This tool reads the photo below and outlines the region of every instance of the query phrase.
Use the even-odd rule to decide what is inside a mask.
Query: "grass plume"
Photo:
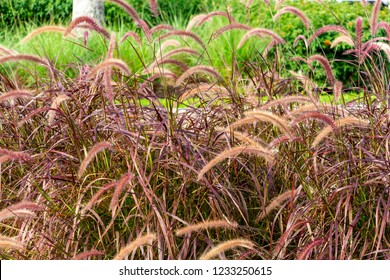
[[[177,236],[181,236],[186,235],[195,231],[206,230],[212,228],[231,228],[233,229],[237,227],[237,224],[234,222],[232,222],[224,220],[210,220],[212,221],[207,221],[192,225],[187,226],[176,230],[176,234]]]
[[[149,233],[139,237],[125,246],[126,247],[121,248],[117,255],[112,259],[116,260],[122,260],[128,255],[139,247],[152,242],[157,238],[156,234],[153,234]]]
[[[87,154],[85,158],[82,162],[79,168],[77,175],[78,178],[80,179],[85,171],[88,165],[93,159],[96,155],[96,154],[105,149],[109,149],[112,148],[112,144],[111,143],[107,141],[103,141],[94,145]]]
[[[263,157],[266,161],[271,162],[274,160],[274,156],[272,152],[258,145],[254,146],[242,145],[243,146],[239,146],[228,149],[222,152],[217,156],[207,163],[199,172],[197,179],[199,182],[203,177],[204,175],[216,165],[228,158],[233,158],[243,153],[243,154],[254,155]]]
[[[234,239],[232,240],[226,241],[222,243],[215,247],[205,254],[203,254],[200,258],[200,260],[209,260],[215,257],[219,254],[228,250],[239,247],[243,247],[248,249],[252,249],[256,246],[255,245],[252,241],[244,239]]]

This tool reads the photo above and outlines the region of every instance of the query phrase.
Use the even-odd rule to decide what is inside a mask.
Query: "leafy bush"
[[[8,28],[15,25],[24,24],[27,22],[54,22],[56,23],[65,22],[70,19],[72,11],[72,0],[34,0],[30,1],[20,0],[10,0],[6,1],[0,1],[0,29]]]

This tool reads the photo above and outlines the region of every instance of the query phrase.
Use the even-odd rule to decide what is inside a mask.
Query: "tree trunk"
[[[87,16],[93,18],[99,25],[103,25],[104,21],[104,0],[73,0],[72,20],[78,17],[83,16]]]

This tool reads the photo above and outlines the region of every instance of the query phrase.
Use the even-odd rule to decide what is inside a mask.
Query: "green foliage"
[[[20,0],[8,0],[4,1],[0,1],[0,29],[8,28],[15,25],[24,24],[27,22],[65,22],[70,19],[72,10],[72,0],[34,0],[30,1]]]

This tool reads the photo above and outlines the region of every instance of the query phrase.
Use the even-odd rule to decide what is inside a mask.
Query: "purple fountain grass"
[[[64,36],[67,36],[74,29],[81,26],[82,24],[82,28],[85,28],[96,31],[98,33],[104,36],[105,38],[110,39],[110,35],[109,32],[99,25],[93,18],[86,16],[80,16],[82,17],[75,18],[63,32]]]
[[[16,98],[30,98],[34,97],[33,93],[31,91],[23,90],[14,90],[10,91],[0,95],[0,103],[6,101],[12,100]]]
[[[40,211],[44,208],[43,207],[35,203],[27,201],[24,201],[17,203],[10,206],[0,211],[0,222],[6,219],[13,218],[17,218],[15,217],[22,218],[32,217],[35,215],[34,211]]]
[[[82,260],[95,256],[102,256],[106,254],[102,251],[94,250],[89,250],[91,251],[86,251],[78,254],[73,257],[72,260]]]
[[[376,32],[377,34],[378,24],[379,13],[381,6],[381,0],[376,0],[376,1],[372,10],[370,21],[370,31],[372,36],[375,36]]]
[[[95,144],[87,154],[85,158],[81,163],[77,174],[77,177],[80,179],[85,171],[88,165],[99,152],[106,149],[110,149],[112,148],[112,144],[111,143],[107,141],[105,141]]]
[[[239,43],[237,48],[240,49],[249,38],[253,36],[261,37],[265,35],[265,36],[269,36],[273,39],[277,42],[277,43],[282,44],[286,42],[278,35],[273,31],[268,29],[262,28],[255,28],[244,34],[246,35],[244,35]]]
[[[309,244],[298,254],[297,259],[298,260],[306,260],[315,247],[323,243],[324,243],[324,239],[320,238],[321,239],[316,239]]]
[[[195,56],[199,56],[200,55],[199,51],[195,50],[191,48],[187,48],[183,47],[184,48],[180,48],[174,49],[172,50],[167,53],[166,53],[160,57],[156,57],[156,59],[160,59],[161,60],[165,59],[174,55],[181,54],[187,54]]]
[[[15,160],[21,162],[27,162],[31,160],[31,156],[26,152],[18,151],[14,151],[2,148],[0,148],[0,163],[11,160]]]
[[[199,27],[205,22],[211,18],[217,16],[221,16],[227,18],[229,21],[229,23],[235,23],[236,21],[228,12],[220,11],[213,11],[215,12],[211,12],[207,14],[206,14],[202,17],[200,19],[196,24],[197,27]]]
[[[119,206],[119,198],[126,186],[129,182],[130,180],[134,179],[134,175],[130,173],[123,175],[122,177],[118,182],[115,187],[115,190],[112,196],[111,202],[109,208],[112,213],[113,218],[114,216],[114,215]]]
[[[46,67],[49,71],[51,75],[51,76],[54,80],[55,76],[53,66],[47,61],[37,56],[26,54],[11,54],[13,55],[9,55],[0,57],[0,64],[2,64],[6,62],[15,61],[27,61],[36,63]]]
[[[131,72],[129,68],[125,62],[119,59],[115,59],[111,58],[113,59],[107,59],[100,63],[96,66],[89,72],[87,77],[90,78],[91,78],[99,71],[106,68],[117,67],[117,68],[122,70],[125,74],[130,75],[131,75]]]
[[[31,40],[33,38],[40,34],[47,32],[54,32],[64,34],[67,28],[59,26],[55,26],[49,25],[50,26],[45,26],[38,28],[34,30],[24,37],[21,41],[22,44],[24,44]],[[72,33],[67,34],[74,38],[77,38],[75,37],[77,36]]]
[[[126,32],[122,38],[121,37],[120,43],[122,43],[130,37],[134,39],[138,44],[141,48],[142,44],[141,41],[137,34],[135,32],[129,31],[127,32]]]
[[[310,119],[317,119],[323,122],[333,128],[334,131],[338,130],[333,118],[330,117],[322,113],[318,112],[305,112],[294,119],[290,122],[290,126],[292,127],[297,125],[300,122]]]
[[[168,24],[160,24],[156,26],[155,25],[152,29],[151,27],[150,33],[152,34],[156,33],[160,31],[165,31],[163,30],[172,31],[176,29],[172,26]]]
[[[322,27],[317,30],[316,31],[308,40],[308,44],[310,45],[314,39],[315,39],[321,35],[328,32],[337,32],[350,37],[348,30],[341,26],[335,25],[329,25]]]
[[[212,38],[213,40],[217,38],[223,34],[224,33],[228,31],[236,29],[240,30],[244,30],[248,31],[252,29],[250,26],[244,24],[236,23],[237,22],[230,24],[223,27],[217,30],[212,34]]]
[[[389,40],[390,42],[390,24],[386,22],[382,22],[384,21],[380,22],[377,25],[377,32],[380,29],[384,29],[386,32],[387,36],[387,40]]]
[[[4,249],[23,250],[24,248],[23,244],[21,242],[14,238],[11,238],[6,236],[0,235],[0,249]]]
[[[171,64],[177,66],[184,72],[188,70],[189,68],[186,63],[181,62],[180,60],[166,58],[161,60],[156,61],[154,66],[157,66],[147,70],[145,71],[151,70],[155,68],[159,68],[159,67],[164,65],[167,64]]]
[[[281,9],[277,11],[277,13],[272,17],[273,21],[277,20],[280,16],[284,14],[289,13],[293,14],[299,17],[303,23],[307,31],[309,28],[309,21],[305,14],[300,10],[294,7],[288,6],[286,6]]]
[[[159,14],[159,9],[157,0],[149,0],[149,3],[150,9],[155,17],[157,17]]]
[[[345,43],[349,45],[350,46],[354,47],[355,45],[355,44],[351,37],[343,35],[340,35],[332,41],[332,43],[330,47],[333,48],[337,46],[337,45],[341,43]]]
[[[156,40],[159,42],[166,38],[173,36],[186,37],[192,38],[195,41],[204,49],[206,49],[206,46],[200,38],[194,33],[189,31],[175,30],[170,32],[169,32],[158,37]]]
[[[218,81],[223,81],[223,79],[221,75],[217,72],[217,70],[212,67],[203,65],[199,65],[190,68],[182,74],[176,82],[175,85],[178,86],[182,84],[186,79],[196,73],[199,73],[210,74],[216,78],[217,78]]]
[[[308,43],[306,37],[303,35],[298,35],[295,39],[293,45],[294,49],[296,47],[300,39],[301,40],[304,42],[306,49],[308,48]]]
[[[114,3],[123,8],[130,16],[135,22],[139,22],[141,19],[139,15],[136,11],[131,5],[126,2],[122,0],[107,0]]]
[[[243,247],[248,249],[252,249],[256,246],[255,245],[252,241],[245,239],[232,239],[234,240],[229,240],[222,243],[212,249],[206,253],[203,254],[200,258],[200,260],[209,260],[215,257],[219,254],[233,248],[239,247]]]
[[[191,31],[191,29],[206,15],[204,14],[200,14],[198,15],[197,15],[190,19],[188,23],[187,22],[186,31]]]
[[[126,11],[139,27],[143,30],[148,41],[149,42],[151,42],[151,33],[149,28],[146,22],[143,20],[141,18],[134,8],[129,4],[123,0],[107,0],[114,3],[121,7]]]
[[[4,54],[8,55],[12,55],[17,54],[12,50],[10,50],[0,45],[0,55],[4,53]]]
[[[327,58],[321,55],[313,55],[308,58],[308,63],[311,63],[315,61],[319,62],[323,67],[325,70],[328,81],[333,85],[335,82],[335,78],[333,73],[329,62]]]

